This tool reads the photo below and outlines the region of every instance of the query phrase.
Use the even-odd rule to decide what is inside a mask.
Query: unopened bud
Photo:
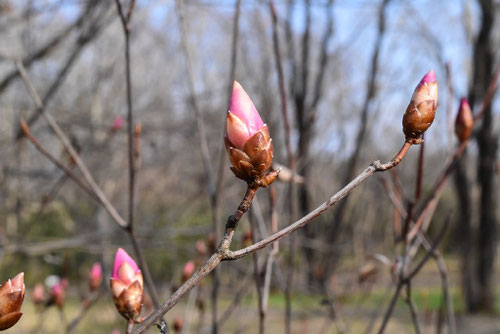
[[[188,261],[184,266],[182,273],[181,281],[184,282],[188,280],[194,274],[195,270],[195,263],[192,261]]]
[[[90,291],[94,291],[98,290],[101,285],[103,279],[102,272],[102,268],[101,263],[98,262],[94,263],[89,273],[89,285]]]
[[[60,282],[56,284],[51,288],[50,292],[52,303],[61,308],[64,306],[64,303],[66,295],[66,289],[64,285],[62,283],[62,279],[61,282]]]
[[[182,316],[176,316],[174,319],[173,326],[174,332],[177,333],[181,333],[183,328],[184,321]]]
[[[203,296],[198,295],[198,296],[195,303],[196,307],[201,311],[203,311],[205,307],[205,303],[203,298],[201,297]]]
[[[45,289],[43,285],[44,284],[38,283],[34,286],[32,293],[31,294],[31,298],[32,302],[36,305],[40,305],[44,303],[45,301]]]
[[[144,297],[143,290],[143,279],[142,274],[135,262],[123,249],[119,248],[116,254],[110,284],[115,305],[121,315],[128,320],[132,321],[136,321],[140,314],[142,307]]]
[[[24,298],[25,292],[24,277],[24,273],[20,273],[13,278],[8,280],[0,286],[0,331],[10,328],[16,324],[22,315],[20,311]]]
[[[208,247],[211,253],[214,253],[216,250],[216,238],[214,233],[212,232],[211,231],[208,235],[207,239]]]
[[[112,124],[111,130],[115,132],[119,131],[123,127],[124,121],[122,116],[120,115],[114,119],[114,120]]]
[[[460,142],[466,141],[470,136],[472,132],[474,124],[474,120],[470,106],[466,98],[461,98],[460,104],[456,119],[455,126],[455,132]]]
[[[205,242],[202,240],[198,240],[196,243],[196,247],[195,245],[197,255],[200,257],[204,257],[207,253],[207,248]]]
[[[434,71],[430,70],[422,79],[415,89],[410,102],[403,117],[403,130],[407,141],[416,144],[422,141],[421,136],[430,126],[434,120],[438,97],[438,86],[436,80]]]
[[[250,98],[238,82],[234,81],[230,105],[227,117],[227,134],[225,138],[226,149],[232,164],[231,170],[239,178],[249,183],[258,181],[261,186],[267,186],[272,183],[278,174],[278,172],[274,171],[269,172],[273,156],[273,147],[268,128],[263,122],[258,112]]]

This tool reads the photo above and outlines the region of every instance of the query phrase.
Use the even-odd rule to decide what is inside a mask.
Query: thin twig
[[[120,1],[121,0],[115,0],[118,12],[122,25],[125,43],[125,61],[126,83],[127,115],[128,154],[129,176],[129,203],[128,208],[129,212],[128,223],[128,228],[133,229],[134,225],[134,215],[135,181],[135,176],[136,170],[134,160],[134,133],[133,114],[131,70],[130,49],[130,21],[132,16],[135,0],[131,0],[129,10],[127,14],[124,14]]]
[[[104,291],[104,289],[100,289],[99,291],[89,298],[85,298],[82,302],[80,306],[80,309],[77,315],[69,323],[66,327],[66,333],[69,333],[75,329],[76,327],[84,317],[89,310],[99,299],[102,295]]]
[[[496,68],[495,72],[490,82],[486,93],[484,99],[483,97],[482,106],[480,112],[475,115],[474,118],[474,123],[481,119],[491,102],[497,85],[498,79],[500,76],[500,63]]]
[[[36,138],[32,135],[30,130],[27,124],[24,120],[21,120],[20,123],[24,136],[33,144],[38,151],[48,159],[55,165],[65,173],[65,175],[69,177],[83,190],[93,199],[100,204],[100,200],[90,188],[74,174],[72,170],[67,167],[56,158],[49,152],[43,148]]]
[[[400,293],[403,286],[403,282],[399,281],[396,287],[396,289],[394,293],[388,308],[385,314],[380,328],[378,332],[376,333],[381,334],[383,333],[388,322],[391,316],[396,303]]]
[[[413,325],[414,325],[415,331],[416,334],[420,334],[420,328],[418,319],[418,315],[417,313],[415,304],[411,296],[411,284],[409,281],[406,285],[406,293],[407,293],[406,297],[406,301],[409,307]]]
[[[440,242],[444,236],[446,231],[449,224],[450,216],[448,217],[440,230],[436,239],[424,257],[408,275],[404,275],[404,264],[402,267],[399,277],[395,292],[392,299],[390,304],[386,311],[381,325],[378,332],[379,334],[383,333],[388,322],[391,316],[398,297],[404,285],[410,284],[411,280],[417,275],[431,256],[432,258],[433,253]]]

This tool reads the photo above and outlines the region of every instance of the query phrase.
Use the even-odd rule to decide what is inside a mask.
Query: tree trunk
[[[480,189],[479,207],[480,211],[477,239],[477,252],[469,246],[476,240],[472,234],[470,213],[471,209],[471,196],[467,186],[467,182],[463,165],[457,169],[455,180],[459,197],[461,217],[460,230],[464,239],[462,255],[465,293],[467,308],[471,313],[481,310],[492,310],[494,298],[494,287],[492,283],[496,243],[496,220],[495,213],[496,207],[495,166],[498,135],[493,133],[492,123],[493,119],[492,111],[489,106],[484,113],[480,129],[476,137],[479,149],[477,179]],[[473,106],[483,99],[485,95],[492,77],[494,52],[491,40],[494,25],[495,13],[492,0],[478,0],[481,9],[482,21],[481,28],[474,47],[474,70],[472,83],[469,93],[469,102]],[[474,257],[477,261],[471,261]]]

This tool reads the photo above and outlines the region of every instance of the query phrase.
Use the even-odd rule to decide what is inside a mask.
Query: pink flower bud
[[[33,302],[35,305],[39,305],[45,302],[45,289],[43,285],[44,284],[38,283],[34,286],[32,293],[31,294],[31,298]]]
[[[50,291],[52,302],[60,308],[62,308],[64,304],[66,294],[65,287],[62,280],[58,283],[53,286]]]
[[[16,324],[22,315],[20,311],[24,298],[25,292],[24,277],[24,273],[20,273],[0,286],[0,331],[8,329]]]
[[[121,248],[117,252],[115,258],[112,275],[110,282],[113,297],[115,305],[122,316],[128,320],[136,320],[141,311],[144,297],[143,290],[143,279],[142,274],[134,260]]]
[[[474,120],[470,106],[466,98],[461,98],[460,104],[456,119],[455,126],[455,132],[460,142],[463,142],[469,138],[472,132],[474,124]]]
[[[184,282],[188,280],[194,273],[195,271],[195,263],[192,261],[188,261],[185,265],[183,269],[181,281]]]
[[[232,164],[231,169],[236,176],[250,184],[255,182],[260,186],[265,187],[272,183],[279,173],[278,171],[269,171],[272,162],[273,154],[273,147],[268,128],[263,122],[257,110],[249,97],[238,82],[234,81],[230,105],[227,117],[227,126],[226,130],[227,134],[225,139],[226,149]]]
[[[233,90],[227,119],[227,136],[229,140],[233,145],[235,147],[242,150],[246,142],[256,133],[265,126],[259,114],[252,101],[239,83],[235,81],[233,86]]]
[[[408,141],[415,143],[421,142],[421,136],[430,126],[434,120],[438,97],[438,87],[434,71],[430,70],[421,80],[415,89],[410,102],[403,117],[403,130]]]
[[[97,291],[100,286],[102,282],[103,277],[102,276],[102,268],[101,263],[98,262],[94,263],[89,273],[89,286],[91,291]]]
[[[114,120],[112,124],[112,131],[116,131],[114,132],[121,130],[122,126],[123,128],[124,121],[122,116],[120,115],[114,119]]]
[[[184,321],[182,316],[179,315],[174,318],[173,325],[174,333],[181,333],[183,328]]]
[[[207,253],[207,247],[204,241],[202,240],[198,240],[196,243],[196,247],[195,245],[197,255],[200,257],[202,257],[206,255]]]

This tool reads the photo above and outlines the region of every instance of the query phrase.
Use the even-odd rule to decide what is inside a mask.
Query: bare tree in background
[[[492,309],[494,299],[493,278],[496,247],[496,201],[497,191],[495,187],[495,163],[499,136],[493,132],[493,118],[492,109],[489,105],[485,110],[480,130],[475,134],[479,149],[477,172],[477,181],[480,188],[479,210],[480,214],[477,235],[472,228],[472,218],[473,202],[468,178],[466,172],[466,160],[462,158],[455,175],[455,183],[458,199],[460,203],[459,230],[460,243],[462,256],[463,284],[466,300],[467,309],[472,312]],[[478,0],[482,20],[480,30],[474,45],[473,56],[473,76],[471,81],[468,99],[473,106],[483,99],[487,92],[494,70],[494,55],[495,51],[492,38],[495,19],[497,14],[492,0]]]

